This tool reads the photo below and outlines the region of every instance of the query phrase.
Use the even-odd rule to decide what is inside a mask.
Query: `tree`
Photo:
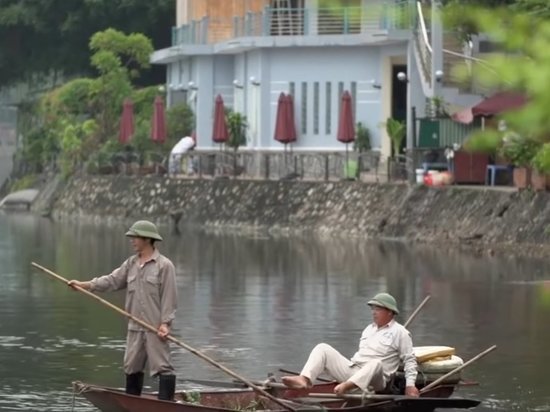
[[[77,78],[45,94],[34,107],[34,116],[27,120],[28,128],[22,130],[24,138],[23,155],[26,160],[34,164],[38,170],[53,158],[57,158],[65,175],[71,174],[76,164],[85,159],[85,154],[90,154],[109,141],[116,141],[116,134],[123,100],[128,97],[135,98],[136,104],[135,108],[137,131],[146,136],[142,145],[149,143],[148,133],[154,97],[157,91],[156,87],[135,90],[132,81],[140,75],[141,71],[149,67],[149,56],[152,51],[151,41],[142,34],[125,34],[113,29],[108,29],[93,35],[90,41],[91,63],[99,75],[95,78]]]
[[[87,45],[90,37],[96,32],[112,27],[124,32],[141,32],[151,38],[156,48],[168,47],[170,43],[170,28],[174,23],[175,9],[173,0],[40,0],[32,1],[10,0],[0,0],[0,87],[22,81],[42,84],[46,77],[54,82],[62,77],[94,75],[94,67],[90,65]],[[163,79],[163,70],[159,67],[155,77],[149,72],[140,80],[139,84],[150,84],[156,80],[160,83]]]
[[[488,62],[491,70],[474,68],[473,75],[483,84],[491,88],[517,91],[525,94],[528,98],[527,104],[520,110],[502,116],[506,123],[506,134],[495,131],[480,133],[471,139],[470,147],[483,147],[495,150],[506,146],[505,136],[513,133],[521,137],[513,142],[519,147],[513,147],[515,153],[521,154],[521,163],[527,163],[525,152],[529,152],[529,157],[537,159],[537,168],[550,172],[550,158],[546,144],[550,141],[550,117],[547,112],[550,105],[550,78],[547,74],[550,70],[550,49],[546,46],[550,40],[550,19],[534,19],[531,14],[521,13],[503,9],[499,11],[493,10],[475,10],[468,14],[469,19],[484,32],[488,33],[490,37],[502,45],[505,53],[497,54],[490,58]]]
[[[443,3],[445,7],[446,26],[452,30],[457,31],[465,38],[469,38],[472,34],[478,34],[483,31],[480,26],[481,22],[476,19],[471,19],[476,10],[483,9],[490,9],[494,11],[501,9],[509,13],[528,13],[533,18],[550,18],[550,2],[546,0],[445,0]]]
[[[141,69],[149,68],[149,56],[153,50],[151,42],[148,38],[141,34],[132,34],[128,35],[113,29],[108,29],[93,35],[90,41],[90,50],[94,53],[91,58],[92,66],[99,72],[99,77],[93,82],[90,92],[90,97],[99,124],[100,142],[103,143],[114,135],[121,106],[124,99],[130,96],[132,89],[132,79],[138,77]]]

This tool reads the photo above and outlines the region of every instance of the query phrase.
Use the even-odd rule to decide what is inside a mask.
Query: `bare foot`
[[[338,384],[334,389],[334,393],[338,395],[341,395],[353,389],[356,389],[357,387],[353,382],[349,381],[345,381],[345,382]]]
[[[290,388],[299,389],[305,389],[311,387],[311,384],[308,378],[304,377],[306,376],[298,375],[300,376],[285,376],[281,378],[283,384],[288,387]]]

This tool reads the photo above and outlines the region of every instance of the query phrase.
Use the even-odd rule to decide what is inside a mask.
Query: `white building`
[[[198,148],[208,149],[215,146],[211,139],[215,96],[221,93],[227,106],[246,115],[250,125],[247,148],[260,151],[283,150],[283,146],[273,139],[278,96],[282,92],[294,95],[296,123],[298,138],[293,150],[322,151],[341,151],[345,147],[336,140],[340,100],[343,90],[352,93],[355,119],[370,128],[373,149],[380,150],[384,157],[390,155],[391,144],[382,125],[389,116],[408,121],[408,146],[411,146],[410,115],[413,105],[422,116],[427,97],[444,94],[446,98],[459,96],[456,90],[443,89],[438,77],[430,75],[438,70],[443,73],[442,44],[437,42],[437,25],[432,35],[434,53],[417,19],[418,9],[416,0],[177,0],[177,27],[173,28],[173,47],[156,51],[152,57],[152,63],[167,65],[168,104],[189,101],[196,112]],[[407,74],[405,81],[397,80],[399,71]]]

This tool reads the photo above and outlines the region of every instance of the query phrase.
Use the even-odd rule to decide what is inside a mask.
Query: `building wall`
[[[187,90],[187,99],[197,113],[199,146],[205,148],[213,146],[210,141],[214,101],[218,93],[222,95],[226,106],[246,115],[248,122],[248,147],[265,150],[277,150],[283,147],[273,139],[279,93],[292,93],[294,97],[296,126],[298,138],[293,148],[308,150],[344,150],[345,146],[336,140],[342,91],[348,90],[354,97],[354,121],[363,123],[370,130],[372,146],[381,150],[384,155],[389,155],[390,143],[382,123],[391,115],[391,69],[393,64],[407,64],[407,44],[390,46],[365,46],[317,48],[313,47],[259,49],[234,55],[198,56],[170,65],[169,72],[173,83],[175,78],[187,85],[190,79],[198,86],[196,91]],[[417,89],[411,100],[418,103],[422,92]],[[382,84],[380,89],[373,87],[373,83]],[[177,91],[171,94],[177,96]]]
[[[327,149],[344,148],[336,139],[339,116],[339,110],[342,92],[346,90],[353,94],[355,105],[354,122],[360,121],[370,129],[373,147],[381,148],[383,145],[380,121],[391,112],[391,88],[374,89],[373,82],[388,84],[389,79],[384,79],[387,70],[383,63],[393,55],[407,56],[405,46],[391,48],[369,47],[307,48],[265,50],[261,53],[268,54],[270,59],[269,100],[270,114],[262,129],[263,136],[272,136],[276,114],[278,95],[282,92],[288,92],[293,89],[295,104],[295,115],[297,123],[298,140],[294,147]],[[262,140],[262,147],[279,145],[270,138]]]
[[[177,26],[187,24],[194,20],[200,20],[207,16],[209,20],[209,41],[213,42],[226,40],[232,37],[233,33],[233,18],[237,16],[244,16],[248,12],[260,12],[269,4],[269,0],[176,0],[176,4]]]

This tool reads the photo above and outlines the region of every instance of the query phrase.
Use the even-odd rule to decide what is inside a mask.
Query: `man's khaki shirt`
[[[177,307],[177,292],[175,270],[173,263],[156,249],[148,261],[141,266],[138,255],[132,256],[110,274],[92,279],[90,291],[99,292],[114,291],[126,289],[125,310],[130,314],[156,328],[163,323],[170,325],[174,318]],[[128,330],[141,331],[146,329],[130,319],[128,326]]]

